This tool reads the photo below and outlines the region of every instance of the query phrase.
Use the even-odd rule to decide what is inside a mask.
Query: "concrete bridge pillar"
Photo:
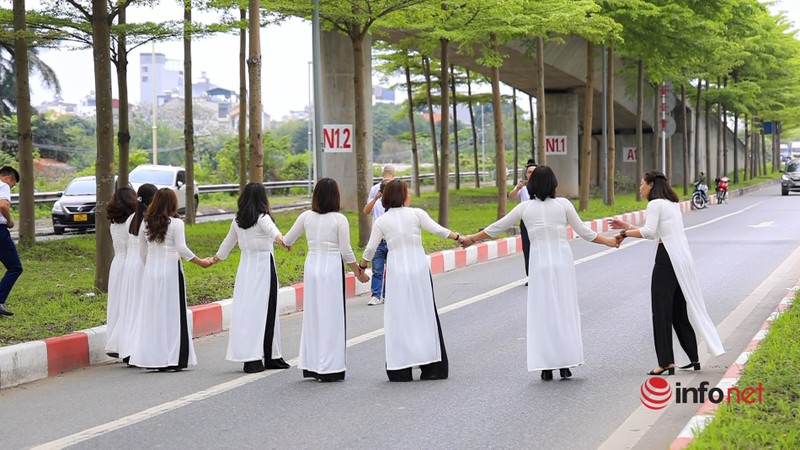
[[[557,195],[561,197],[577,197],[579,193],[579,171],[578,167],[579,153],[579,120],[578,95],[572,91],[564,93],[546,93],[545,100],[547,136],[558,139],[553,141],[554,147],[546,154],[546,164],[553,169],[558,180]]]
[[[323,101],[322,110],[323,124],[348,124],[355,127],[354,76],[352,43],[348,36],[332,31],[323,31],[321,37],[322,93]],[[364,205],[357,205],[357,187],[355,135],[352,136],[352,153],[327,153],[322,155],[323,176],[336,180],[340,190],[342,210],[359,211]],[[368,167],[372,167],[373,141],[371,103],[372,92],[371,37],[366,37],[364,44],[365,66],[365,100],[367,112],[366,117]],[[372,185],[372,171],[369,169],[367,184]]]

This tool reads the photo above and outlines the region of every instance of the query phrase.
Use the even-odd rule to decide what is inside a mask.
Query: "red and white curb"
[[[735,386],[738,382],[751,354],[755,351],[766,336],[772,323],[776,319],[790,308],[796,292],[800,287],[800,279],[795,286],[787,291],[787,296],[783,298],[776,308],[763,323],[758,331],[732,365],[728,369],[715,387],[727,392],[729,388]],[[687,423],[677,437],[670,445],[670,450],[680,450],[689,446],[693,440],[695,435],[700,434],[707,425],[712,422],[715,417],[718,405],[707,399],[698,409],[694,416]]]

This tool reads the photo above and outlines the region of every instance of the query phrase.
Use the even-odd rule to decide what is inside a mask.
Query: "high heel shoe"
[[[646,374],[650,375],[654,375],[658,376],[659,375],[663,376],[670,375],[674,375],[675,369],[674,367],[664,368],[659,367],[656,369],[651,370]],[[659,372],[658,369],[662,369]]]
[[[701,367],[699,362],[693,362],[684,366],[680,366],[679,369],[684,370],[688,370],[693,368],[693,370],[697,371],[701,370]]]
[[[573,375],[572,374],[569,368],[561,368],[563,369],[559,369],[561,378],[564,379],[569,378]]]
[[[545,370],[541,371],[541,379],[547,381],[551,380],[553,379],[553,375],[552,370]]]

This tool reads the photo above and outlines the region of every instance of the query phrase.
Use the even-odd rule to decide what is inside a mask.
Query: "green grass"
[[[767,336],[750,359],[738,383],[739,387],[757,387],[760,382],[763,387],[763,402],[750,404],[721,403],[715,419],[692,443],[691,449],[783,449],[800,448],[800,384],[797,377],[800,372],[800,309],[797,295],[792,308],[773,323]]]
[[[7,305],[17,314],[11,319],[0,319],[0,346],[65,334],[70,332],[103,324],[105,320],[105,294],[87,295],[93,293],[95,236],[90,234],[57,241],[43,241],[30,248],[19,250],[25,271],[15,286]],[[495,187],[465,188],[450,193],[450,229],[463,234],[473,233],[495,221],[497,214]],[[239,258],[239,250],[234,250],[226,261],[205,270],[193,264],[186,264],[187,296],[190,305],[203,304],[231,297]],[[229,228],[230,222],[214,222],[194,225],[187,228],[187,244],[200,257],[213,256]],[[293,246],[291,253],[279,248],[275,252],[280,285],[286,286],[302,281],[302,272],[307,245],[304,236]],[[578,213],[584,221],[646,208],[646,202],[636,202],[635,194],[616,194],[616,206],[605,206],[600,198],[592,199],[588,210]],[[434,219],[438,219],[438,198],[436,192],[424,192],[421,197],[412,199],[412,206],[425,209]],[[203,199],[203,205],[214,205],[227,210],[234,210],[236,197],[226,194],[212,194]],[[457,243],[424,233],[423,244],[427,252],[454,248]],[[301,211],[294,210],[274,214],[280,230],[287,232]],[[351,225],[351,241],[358,258],[363,251],[358,245],[357,213],[344,211]],[[271,196],[270,200],[272,205],[308,200],[303,194],[290,197]],[[507,210],[511,210],[518,202],[509,201]]]

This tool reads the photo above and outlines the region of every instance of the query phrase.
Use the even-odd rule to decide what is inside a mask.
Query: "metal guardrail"
[[[198,194],[219,193],[234,193],[239,191],[239,183],[232,183],[230,184],[204,185],[198,186]],[[288,181],[276,181],[264,182],[265,188],[270,189],[301,188],[307,188],[309,184],[309,180],[290,180]],[[57,201],[63,193],[62,191],[56,191],[52,192],[34,192],[34,203],[51,203]],[[19,194],[11,194],[11,204],[19,204]],[[419,179],[426,180],[430,180],[434,178],[434,174],[421,174]],[[474,176],[474,172],[462,172],[462,178],[470,178]],[[411,181],[412,176],[402,176],[396,178],[407,181]],[[372,183],[378,183],[383,179],[380,177],[375,177]],[[483,178],[489,173],[480,171],[479,175]],[[450,178],[455,177],[455,172],[450,172]],[[509,174],[514,172],[509,170]]]

